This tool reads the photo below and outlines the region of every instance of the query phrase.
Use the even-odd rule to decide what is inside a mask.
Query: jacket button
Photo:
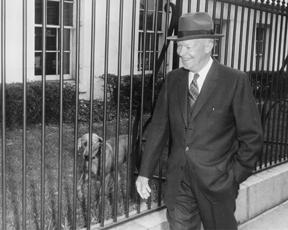
[[[185,152],[188,152],[189,151],[189,147],[187,146],[186,145]]]

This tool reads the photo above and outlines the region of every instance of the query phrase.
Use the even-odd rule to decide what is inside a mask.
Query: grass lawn
[[[19,129],[10,129],[6,131],[6,196],[6,219],[7,229],[21,229],[22,219],[22,147],[23,130]],[[40,226],[41,198],[41,126],[35,125],[27,127],[27,159],[26,176],[27,182],[26,199],[27,205],[26,209],[27,215],[26,222],[28,230],[42,230]],[[59,163],[58,159],[59,153],[59,127],[56,125],[46,125],[45,150],[45,206],[45,230],[56,229],[57,223],[58,191],[58,175]],[[73,195],[73,179],[74,145],[74,124],[64,124],[63,129],[63,149],[62,158],[63,162],[62,171],[62,229],[70,229],[72,223]],[[99,207],[95,198],[97,191],[95,180],[92,184],[91,211],[91,219],[96,224],[99,220]],[[77,199],[77,228],[83,227],[85,223],[86,199],[83,200]],[[105,219],[111,218],[112,210],[111,205],[105,198]],[[115,123],[107,123],[107,138],[111,137],[115,132]],[[123,215],[124,210],[123,205],[123,198],[120,193],[118,201],[118,215]],[[78,137],[87,132],[88,132],[88,124],[79,124],[79,128]],[[102,136],[103,131],[101,125],[95,124],[93,131]],[[127,121],[122,121],[120,133],[127,133]],[[126,168],[125,164],[119,173],[125,174]],[[135,203],[131,203],[130,210],[136,209]],[[77,158],[78,165],[81,165],[81,157]],[[2,201],[2,191],[0,191],[0,198]],[[1,205],[0,215],[2,215],[2,207]],[[2,162],[0,162],[0,167],[2,167]],[[0,227],[2,219],[0,217]]]

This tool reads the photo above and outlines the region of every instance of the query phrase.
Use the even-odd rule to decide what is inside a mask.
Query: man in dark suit
[[[145,146],[139,175],[136,182],[137,191],[144,200],[149,197],[151,191],[148,181],[152,174],[163,149],[170,137],[171,151],[168,159],[166,187],[164,197],[167,208],[167,217],[171,229],[176,230],[200,229],[201,221],[205,229],[230,230],[237,229],[237,222],[234,216],[236,198],[238,193],[239,185],[251,175],[262,148],[263,139],[260,118],[247,75],[243,72],[224,66],[211,58],[211,54],[213,47],[214,39],[222,36],[213,32],[213,22],[209,14],[200,12],[182,15],[179,20],[178,36],[167,38],[177,41],[177,52],[180,57],[183,67],[169,73],[158,97],[149,129]]]

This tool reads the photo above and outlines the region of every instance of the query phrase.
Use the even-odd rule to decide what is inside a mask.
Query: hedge
[[[23,124],[23,83],[12,83],[5,86],[5,107],[6,127],[21,127]],[[42,81],[27,82],[27,124],[40,124],[42,121]],[[59,123],[60,117],[60,85],[59,81],[47,81],[45,87],[45,123],[50,124]],[[75,120],[75,99],[76,93],[75,84],[65,83],[63,89],[63,122],[68,123],[73,123]],[[108,74],[107,83],[107,120],[115,120],[118,101],[118,83],[117,76]],[[125,76],[121,78],[120,91],[120,118],[128,118],[130,106],[130,76]],[[136,110],[140,108],[141,102],[141,94],[142,80],[141,76],[134,76],[133,81],[133,90],[132,111],[134,114]],[[152,104],[152,96],[151,75],[147,75],[144,80],[144,112],[149,113],[151,112]],[[93,122],[99,122],[103,121],[104,104],[103,100],[93,100]],[[90,117],[90,101],[81,100],[79,103],[79,121],[89,121]],[[160,85],[158,82],[155,86],[155,95],[159,91]],[[0,107],[1,115],[2,113],[2,103]],[[2,116],[0,116],[0,120],[2,123]]]

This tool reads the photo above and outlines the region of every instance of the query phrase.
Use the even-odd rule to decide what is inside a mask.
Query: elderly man
[[[162,151],[169,137],[171,142],[171,152],[168,159],[167,178],[164,198],[167,208],[167,217],[171,230],[195,230],[200,229],[201,221],[205,229],[230,230],[237,229],[237,222],[234,216],[236,198],[238,193],[239,185],[251,175],[262,148],[262,129],[259,115],[250,86],[247,75],[243,72],[221,65],[210,57],[215,39],[223,35],[213,33],[213,19],[206,13],[199,12],[182,15],[179,20],[179,35],[167,38],[177,41],[177,52],[184,66],[169,73],[159,95],[148,132],[147,139],[142,158],[140,173],[136,182],[137,190],[141,197],[145,199],[149,197],[151,191],[148,181],[151,176]]]

